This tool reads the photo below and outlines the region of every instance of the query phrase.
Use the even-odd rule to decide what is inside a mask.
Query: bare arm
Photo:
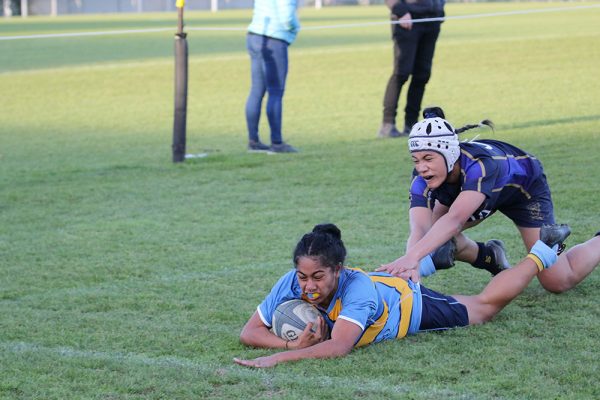
[[[257,311],[256,310],[252,316],[244,326],[240,335],[240,342],[245,345],[261,348],[285,348],[287,344],[285,340],[272,333],[267,326],[264,325]]]
[[[432,220],[433,214],[431,210],[425,207],[414,207],[409,210],[409,218],[410,232],[409,237],[407,241],[407,249],[409,249],[415,245],[430,229],[432,225]]]
[[[397,276],[401,276],[407,278],[405,272],[409,270],[416,270],[421,259],[436,249],[454,236],[460,233],[464,225],[472,214],[476,211],[485,200],[485,195],[479,192],[473,191],[465,191],[460,193],[446,214],[442,215],[431,227],[426,234],[407,250],[406,254],[389,264],[382,265],[376,271],[384,271]]]
[[[277,353],[269,356],[257,358],[252,360],[246,360],[234,358],[234,362],[240,365],[259,368],[272,367],[280,363],[305,359],[330,358],[344,356],[348,354],[352,349],[360,336],[362,332],[361,328],[357,325],[351,322],[341,319],[339,319],[335,324],[331,334],[331,339],[303,348]]]
[[[448,213],[449,209],[449,207],[442,204],[438,201],[436,200],[433,210],[432,217],[432,223],[435,223],[440,218],[444,215]]]

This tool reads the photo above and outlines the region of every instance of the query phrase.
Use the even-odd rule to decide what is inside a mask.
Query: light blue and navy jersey
[[[486,199],[480,208],[472,215],[471,220],[483,219],[499,210],[513,218],[521,226],[537,226],[543,221],[553,220],[553,213],[549,190],[541,163],[532,155],[510,144],[494,140],[482,140],[460,143],[461,153],[459,160],[461,171],[459,183],[445,183],[435,190],[429,190],[424,179],[413,172],[413,178],[410,190],[410,207],[427,207],[432,209],[435,200],[446,206],[451,206],[461,191],[470,190],[479,192],[485,195]],[[541,210],[536,214],[533,209],[537,204]],[[524,204],[528,204],[529,213],[525,209]]]
[[[345,267],[341,271],[337,290],[327,309],[320,310],[331,330],[338,319],[343,319],[355,324],[361,328],[363,333],[354,346],[361,346],[390,339],[400,338],[418,331],[421,320],[421,301],[420,286],[397,277],[393,277],[386,273],[365,273],[363,270]],[[272,315],[278,305],[288,300],[304,298],[294,269],[287,273],[275,284],[270,293],[258,307],[258,313],[263,323],[268,327],[272,327]]]

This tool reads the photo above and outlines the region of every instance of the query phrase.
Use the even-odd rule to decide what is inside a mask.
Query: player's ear
[[[336,274],[336,277],[338,277],[343,267],[344,266],[340,263],[336,265],[334,269],[334,273]]]

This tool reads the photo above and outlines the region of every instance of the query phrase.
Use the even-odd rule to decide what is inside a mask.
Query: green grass
[[[290,254],[298,238],[315,224],[328,220],[341,226],[351,265],[371,269],[402,254],[407,236],[407,187],[412,167],[403,140],[376,141],[384,86],[392,69],[389,26],[303,31],[290,49],[291,64],[284,113],[285,138],[303,151],[295,156],[247,155],[243,108],[249,86],[249,69],[243,31],[189,31],[190,67],[188,110],[188,153],[209,152],[209,157],[171,164],[173,97],[173,36],[170,32],[108,36],[0,41],[0,399],[366,398],[565,399],[598,398],[600,310],[597,301],[600,279],[597,271],[575,289],[558,296],[545,292],[536,281],[490,324],[438,334],[425,334],[356,350],[346,358],[285,364],[270,370],[248,370],[233,364],[232,357],[255,357],[271,352],[245,348],[237,342],[240,329],[278,277],[291,267]],[[597,201],[600,143],[599,8],[585,10],[452,21],[444,22],[425,103],[442,105],[455,126],[490,118],[498,125],[495,133],[480,131],[482,136],[508,141],[536,154],[543,161],[553,192],[557,219],[574,227],[571,244],[581,242],[600,229]],[[174,27],[175,15],[153,14],[14,19],[0,22],[0,36],[87,31]],[[385,20],[385,7],[301,9],[303,27]],[[490,280],[488,274],[459,263],[454,269],[426,279],[426,286],[449,293],[476,293]],[[519,235],[509,220],[499,215],[469,233],[476,240],[498,237],[506,242],[513,263],[525,254]],[[594,3],[498,3],[490,4],[448,4],[447,14],[454,15],[585,5]],[[187,27],[244,27],[250,19],[250,10],[186,14]],[[262,138],[268,139],[268,128],[263,120]]]

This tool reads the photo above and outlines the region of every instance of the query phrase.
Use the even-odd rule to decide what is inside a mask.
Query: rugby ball
[[[316,323],[320,315],[319,311],[312,305],[300,299],[293,299],[285,302],[279,305],[275,310],[272,317],[272,330],[274,334],[285,340],[293,341],[297,339],[304,330],[308,322]],[[316,331],[316,326],[313,326],[313,331]]]

